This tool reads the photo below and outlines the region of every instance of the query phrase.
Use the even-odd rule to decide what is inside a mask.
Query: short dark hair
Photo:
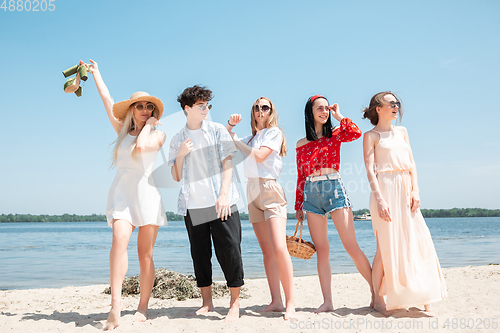
[[[312,106],[314,101],[310,101],[312,97],[307,100],[304,112],[305,116],[305,121],[306,137],[308,141],[314,141],[318,140],[318,138],[315,129],[314,117],[313,115]],[[322,133],[323,137],[331,138],[333,130],[333,127],[331,121],[331,116],[329,112],[327,122],[323,124]],[[316,100],[322,98],[328,101],[326,98],[321,96],[314,99]]]
[[[186,106],[192,107],[197,101],[201,101],[208,102],[213,98],[212,91],[203,86],[195,85],[196,86],[186,88],[181,95],[177,96],[177,100],[181,105],[182,109],[184,110]]]

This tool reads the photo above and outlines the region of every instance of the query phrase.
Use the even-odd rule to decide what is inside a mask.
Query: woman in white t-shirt
[[[237,135],[231,132],[234,126],[241,122],[241,114],[232,114],[226,127],[232,136],[237,148],[247,155],[244,161],[245,175],[248,179],[247,195],[249,218],[262,251],[265,269],[271,294],[271,303],[261,311],[270,311],[281,312],[285,310],[281,297],[280,288],[280,280],[284,290],[286,302],[285,320],[296,317],[293,296],[293,271],[291,259],[286,246],[286,238],[287,204],[285,194],[280,184],[276,180],[282,171],[282,157],[286,155],[286,141],[277,123],[278,114],[269,98],[261,97],[253,103],[251,114],[251,122],[252,134],[242,139],[238,139]]]

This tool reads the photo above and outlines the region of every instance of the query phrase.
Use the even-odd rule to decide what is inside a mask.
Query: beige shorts
[[[279,183],[274,179],[254,178],[250,178],[248,182],[247,193],[249,220],[252,223],[263,222],[273,217],[287,218],[287,203],[284,191]]]

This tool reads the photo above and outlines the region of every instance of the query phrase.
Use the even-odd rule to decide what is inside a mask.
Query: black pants
[[[238,211],[236,205],[231,206],[231,215],[227,220],[223,221],[219,218],[212,219],[215,211],[215,207],[189,210],[184,218],[186,227],[188,234],[196,279],[198,287],[209,287],[212,283],[212,266],[211,262],[212,252],[212,245],[211,241],[213,240],[216,256],[224,274],[228,288],[240,287],[244,284],[243,280],[244,274],[241,253],[241,224]],[[201,216],[206,216],[208,220],[204,223],[197,223],[193,226],[192,218],[198,222]]]

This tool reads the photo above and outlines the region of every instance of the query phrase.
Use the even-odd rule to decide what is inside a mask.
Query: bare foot
[[[372,295],[370,304],[370,308],[374,308],[375,300],[375,296],[373,292]]]
[[[388,310],[387,311],[386,305],[385,303],[377,302],[375,303],[374,304],[374,310],[382,314],[387,317],[388,316],[393,312]]]
[[[145,322],[147,319],[147,308],[145,309],[139,309],[139,307],[134,315],[134,320],[138,322]]]
[[[213,303],[209,305],[204,305],[195,311],[191,312],[186,315],[189,317],[196,316],[202,314],[206,314],[206,313],[214,311]]]
[[[238,302],[236,302],[232,305],[231,305],[229,310],[225,318],[225,322],[232,322],[236,321],[239,317],[239,306]]]
[[[258,312],[282,312],[286,309],[285,308],[282,303],[283,302],[276,303],[278,302],[274,303],[272,301],[272,303],[268,305],[268,306]]]
[[[120,305],[112,306],[110,312],[106,321],[106,325],[105,330],[112,330],[119,326],[119,322],[122,309],[123,311],[124,306],[122,304],[118,304]]]
[[[329,302],[326,302],[322,304],[317,310],[313,311],[313,313],[328,312],[334,311],[334,309],[333,304]]]
[[[425,304],[424,307],[426,312],[430,312],[431,310],[431,305],[429,304]]]
[[[294,306],[287,306],[286,311],[284,316],[284,320],[290,320],[297,319],[295,310]]]

